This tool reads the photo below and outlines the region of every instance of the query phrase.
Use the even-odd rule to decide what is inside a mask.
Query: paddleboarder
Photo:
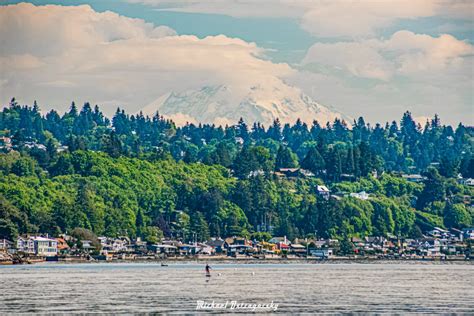
[[[206,270],[206,275],[209,276],[210,276],[210,272],[211,268],[206,262],[205,272]]]

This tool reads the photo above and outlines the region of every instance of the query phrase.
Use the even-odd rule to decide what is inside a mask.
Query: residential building
[[[58,252],[57,244],[57,240],[50,238],[38,236],[31,236],[29,237],[18,237],[17,242],[17,247],[18,251],[35,255],[40,256],[56,256]]]
[[[208,246],[213,248],[215,253],[221,253],[225,252],[225,242],[223,239],[217,238],[218,239],[214,238],[205,243],[208,245]]]
[[[369,194],[364,191],[362,191],[358,193],[350,193],[350,197],[352,197],[362,200],[368,200],[370,198]]]
[[[329,258],[333,256],[333,249],[329,248],[322,248],[320,249],[313,249],[310,251],[310,255],[320,258]]]
[[[0,239],[0,251],[6,252],[13,247],[13,242],[10,241],[6,239]]]
[[[317,194],[327,200],[330,198],[330,191],[326,186],[322,185],[318,185],[317,188]]]
[[[407,174],[409,175],[403,174],[402,177],[408,181],[416,183],[421,183],[425,181],[426,179],[426,177],[424,177],[419,174]]]

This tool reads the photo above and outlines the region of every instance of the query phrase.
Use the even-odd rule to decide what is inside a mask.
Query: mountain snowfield
[[[324,106],[316,102],[298,88],[284,84],[281,80],[279,85],[259,85],[248,87],[225,85],[205,86],[200,89],[180,92],[170,92],[162,96],[142,109],[143,114],[151,116],[158,112],[166,117],[171,118],[177,125],[183,125],[187,123],[213,123],[217,125],[235,125],[241,117],[248,123],[259,122],[269,127],[277,117],[283,123],[294,123],[298,118],[310,125],[316,119],[320,124],[324,124],[328,121],[332,122],[337,117],[347,121],[351,119],[329,107]]]

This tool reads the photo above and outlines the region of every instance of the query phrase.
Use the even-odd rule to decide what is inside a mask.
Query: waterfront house
[[[193,255],[199,252],[201,248],[196,244],[179,244],[178,249],[180,255]]]
[[[441,249],[442,245],[440,240],[435,238],[425,238],[420,241],[420,243],[418,249],[419,254],[423,256],[437,256],[441,255]]]
[[[133,252],[138,253],[144,253],[148,252],[148,250],[147,243],[140,238],[142,237],[137,237],[137,238],[133,243],[132,241],[130,245],[128,248],[132,250]]]
[[[231,244],[233,245],[229,245],[227,249],[227,254],[230,256],[235,256],[239,254],[241,255],[246,254],[250,252],[253,252],[254,250],[252,246],[243,244]]]
[[[178,250],[177,246],[172,245],[168,244],[156,244],[151,246],[151,248],[155,250],[156,253],[160,253],[168,255],[172,255],[176,254]]]
[[[88,253],[93,252],[96,248],[93,244],[91,240],[81,240],[81,242],[82,246],[80,248],[84,251]]]
[[[272,238],[267,242],[275,244],[281,243],[285,243],[283,244],[289,245],[290,243],[290,241],[286,238],[288,237],[285,236],[281,237],[274,237]]]
[[[289,248],[290,252],[290,253],[298,255],[302,255],[306,254],[307,250],[306,247],[300,244],[294,243],[292,243]]]
[[[212,238],[212,239],[206,242],[206,243],[209,247],[213,248],[214,252],[218,254],[225,252],[225,242],[223,239],[217,238]]]
[[[228,248],[231,245],[241,245],[252,246],[252,242],[251,241],[246,239],[247,238],[239,237],[229,237],[225,239],[225,242],[224,247]]]
[[[268,242],[263,241],[258,243],[256,245],[260,252],[271,254],[275,253],[276,250],[277,252],[277,248],[276,244]]]
[[[70,250],[70,248],[65,239],[61,237],[60,238],[56,238],[57,244],[57,249],[59,254],[68,254]]]
[[[448,231],[438,227],[434,227],[433,230],[427,232],[427,234],[433,237],[440,238],[447,238],[451,237],[451,235]]]
[[[474,227],[470,227],[472,228],[466,228],[462,230],[464,239],[474,239]]]
[[[329,248],[322,248],[320,249],[314,249],[310,251],[310,255],[320,258],[329,258],[333,256],[333,249]]]
[[[58,251],[57,246],[57,241],[54,239],[38,236],[31,236],[26,238],[22,237],[18,237],[17,242],[17,250],[34,255],[41,256],[56,256]]]
[[[6,239],[0,239],[0,251],[7,252],[13,247],[13,242],[10,241]]]

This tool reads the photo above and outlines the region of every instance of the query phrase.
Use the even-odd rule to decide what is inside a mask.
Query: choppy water
[[[405,313],[409,312],[432,313],[474,313],[474,265],[413,263],[380,264],[213,264],[212,278],[206,278],[203,264],[171,264],[167,267],[162,267],[158,264],[125,264],[113,263],[91,264],[68,264],[46,263],[38,265],[18,266],[0,266],[0,313],[83,313],[87,312],[132,313],[142,312],[159,313],[205,312],[196,310],[198,300],[219,303],[229,302],[226,309],[206,310],[217,314],[242,312],[249,313],[246,309],[230,309],[230,302],[265,304],[273,302],[279,306],[275,313],[336,313],[343,312]],[[269,309],[260,309],[259,312],[269,312]]]

